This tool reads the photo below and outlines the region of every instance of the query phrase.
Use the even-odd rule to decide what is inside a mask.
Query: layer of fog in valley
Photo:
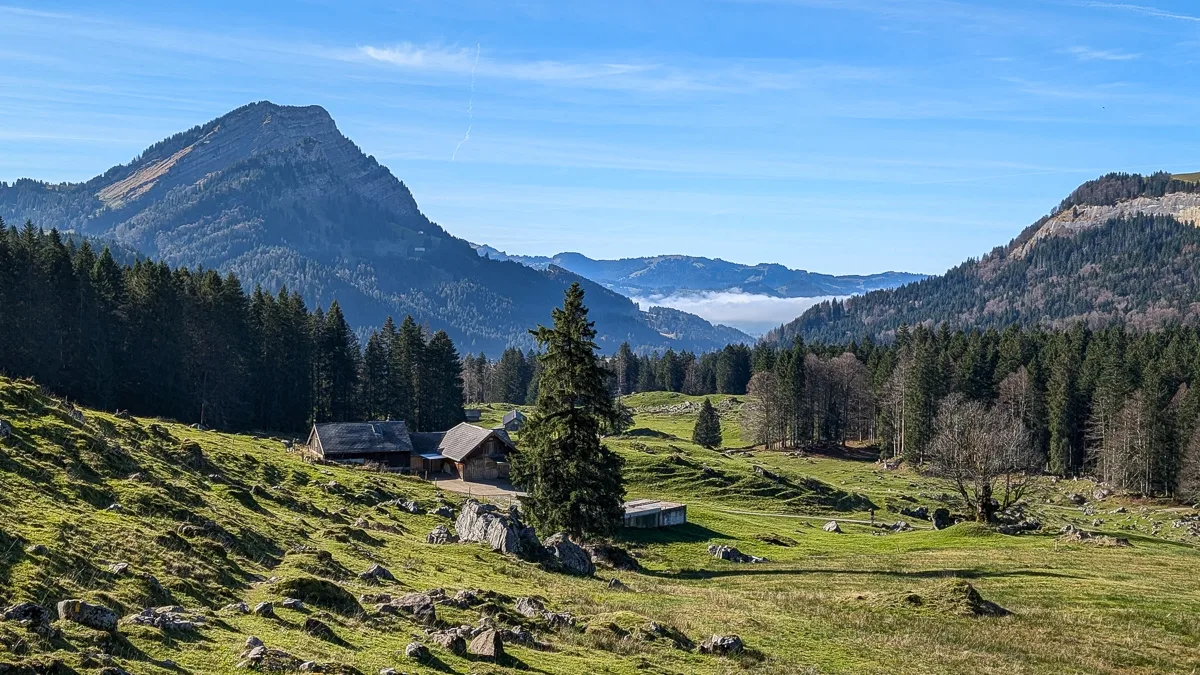
[[[800,315],[810,307],[824,301],[849,296],[827,296],[803,298],[784,298],[742,292],[738,288],[724,291],[707,291],[633,298],[643,309],[652,306],[664,306],[695,314],[711,322],[732,326],[756,337]]]

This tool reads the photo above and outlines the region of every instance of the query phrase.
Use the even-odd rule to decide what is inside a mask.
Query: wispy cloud
[[[1132,53],[1115,50],[1095,49],[1084,46],[1073,46],[1063,51],[1082,61],[1127,61],[1134,60],[1142,56],[1137,53]]]
[[[1132,12],[1154,17],[1163,18],[1193,22],[1200,22],[1200,16],[1185,14],[1142,5],[1123,3],[1097,2],[1083,2],[1082,6],[1097,8],[1121,10]]]
[[[835,81],[871,81],[886,77],[883,69],[831,64],[808,64],[787,60],[728,60],[671,65],[657,62],[575,62],[552,60],[526,60],[497,57],[475,65],[473,49],[418,45],[404,42],[390,46],[361,45],[357,51],[358,60],[388,65],[411,73],[448,74],[467,74],[475,71],[481,77],[546,85],[649,92],[658,91],[782,91],[799,89],[816,83]]]

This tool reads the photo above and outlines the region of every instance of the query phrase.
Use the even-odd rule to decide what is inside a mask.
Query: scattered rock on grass
[[[481,632],[472,639],[467,648],[467,653],[489,660],[498,660],[504,657],[503,643],[499,632],[493,629],[486,629]]]
[[[395,581],[394,575],[386,568],[378,564],[374,564],[358,576],[365,581]]]
[[[427,647],[419,643],[414,642],[407,645],[405,649],[405,655],[409,658],[418,661],[427,661],[431,656]]]
[[[267,618],[275,618],[274,605],[270,602],[260,602],[253,609],[253,614]]]
[[[131,616],[126,620],[132,624],[156,627],[166,631],[190,631],[195,630],[205,624],[205,618],[200,615],[187,612],[184,608],[177,606],[166,606],[155,608],[148,608],[137,614]]]
[[[1115,537],[1092,532],[1088,532],[1077,528],[1070,524],[1066,524],[1060,530],[1060,535],[1059,539],[1066,542],[1076,542],[1087,543],[1102,547],[1128,547],[1132,545],[1127,538]]]
[[[437,525],[427,536],[427,543],[440,545],[454,543],[458,541],[458,537],[452,534],[449,529],[444,525]]]
[[[565,533],[555,533],[542,542],[548,560],[553,568],[573,575],[589,577],[595,574],[595,567],[590,556],[583,548],[571,541]]]
[[[628,590],[628,586],[619,579],[614,577],[610,580],[608,584],[608,588],[612,590],[622,590],[620,591]]]
[[[287,597],[282,599],[280,606],[286,609],[297,611],[302,610],[304,606],[303,603],[300,599]]]
[[[698,651],[703,654],[710,654],[722,656],[737,654],[744,650],[744,644],[740,637],[736,635],[713,635],[699,645]]]
[[[430,635],[432,641],[447,650],[456,655],[462,655],[466,653],[467,645],[465,639],[455,631],[441,631]]]
[[[420,622],[428,624],[436,623],[436,612],[433,600],[427,593],[411,593],[402,597],[392,600],[391,604],[400,610],[411,615]]]
[[[714,557],[736,563],[757,563],[766,562],[766,558],[759,557],[742,553],[736,548],[726,545],[709,545],[708,552]]]
[[[842,531],[837,521],[831,520],[826,523],[822,528],[825,532],[836,533],[841,533]]]
[[[534,618],[540,616],[546,611],[544,605],[540,600],[530,597],[521,597],[516,600],[514,607],[517,612],[522,615],[529,618]]]
[[[98,630],[111,632],[116,629],[119,617],[115,611],[104,606],[91,604],[79,599],[70,599],[59,602],[57,606],[57,612],[60,619],[80,624]]]
[[[584,550],[588,553],[595,566],[625,571],[636,571],[640,569],[640,563],[628,551],[610,543],[589,543],[583,545]]]

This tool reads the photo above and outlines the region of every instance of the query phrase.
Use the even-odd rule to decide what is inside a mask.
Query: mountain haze
[[[693,315],[665,317],[642,312],[631,301],[556,265],[537,270],[524,265],[479,257],[466,241],[453,237],[423,214],[405,184],[339,132],[331,116],[320,106],[290,107],[259,101],[150,146],[133,161],[79,184],[50,184],[27,179],[0,185],[0,216],[11,224],[25,221],[115,243],[176,265],[201,266],[234,273],[245,283],[273,290],[282,285],[301,293],[310,306],[338,301],[351,324],[361,328],[380,325],[386,315],[412,314],[419,322],[450,332],[461,351],[498,353],[507,345],[532,346],[527,329],[547,320],[567,284],[582,282],[602,349],[610,352],[626,339],[641,351],[667,348],[705,350],[751,339],[736,329],[713,325]]]
[[[718,259],[680,255],[668,255],[607,260],[595,260],[581,254],[570,252],[560,253],[552,257],[511,255],[488,246],[477,246],[478,254],[496,260],[511,260],[542,270],[552,265],[564,268],[627,296],[638,297],[665,296],[699,292],[737,290],[741,292],[781,298],[794,298],[851,295],[898,286],[925,278],[925,275],[890,271],[877,274],[837,276],[790,269],[782,265],[769,263],[746,265]]]
[[[903,323],[985,328],[1016,324],[1062,327],[1081,321],[1095,327],[1117,323],[1148,331],[1173,325],[1200,325],[1200,187],[1196,174],[1174,175],[1162,172],[1147,176],[1113,173],[1081,185],[1049,214],[1035,222],[1005,246],[998,247],[980,259],[970,259],[941,275],[895,289],[877,291],[846,300],[822,303],[767,335],[768,340],[786,340],[796,335],[809,339],[839,341],[865,336],[888,337]]]

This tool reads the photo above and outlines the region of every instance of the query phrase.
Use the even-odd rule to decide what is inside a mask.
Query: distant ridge
[[[1024,230],[1007,245],[998,247],[980,259],[970,259],[941,275],[895,289],[877,291],[841,302],[824,302],[768,334],[765,340],[786,341],[797,335],[807,339],[839,342],[869,336],[888,339],[900,325],[948,325],[952,328],[995,328],[1014,323],[1062,328],[1081,321],[1095,327],[1116,323],[1150,331],[1175,324],[1200,325],[1200,190],[1199,174],[1170,174],[1161,172],[1149,175],[1114,173],[1082,184],[1047,215]]]
[[[554,265],[564,268],[629,297],[663,296],[698,292],[734,290],[783,298],[795,298],[850,295],[899,286],[926,278],[926,275],[891,271],[876,274],[837,276],[790,269],[782,265],[769,263],[750,265],[729,262],[721,259],[676,255],[630,258],[615,260],[595,260],[578,253],[566,252],[550,257],[511,255],[485,245],[475,245],[479,255],[495,260],[515,261],[539,269]]]

